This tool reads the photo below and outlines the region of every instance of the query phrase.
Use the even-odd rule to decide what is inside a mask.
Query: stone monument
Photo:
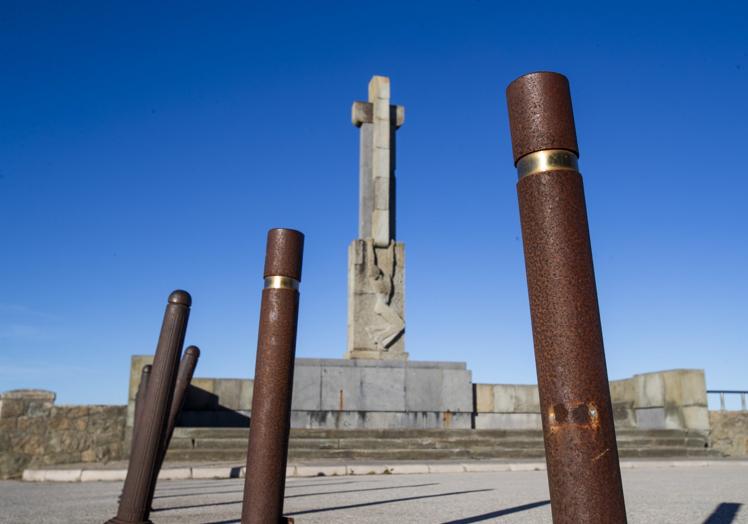
[[[395,140],[396,130],[404,123],[404,106],[390,105],[390,82],[388,77],[373,76],[368,86],[368,102],[355,101],[352,108],[352,123],[360,128],[359,205],[359,237],[350,244],[348,254],[348,337],[346,359],[407,360],[404,339],[405,326],[404,315],[404,279],[405,267],[404,244],[395,240],[395,193]]]

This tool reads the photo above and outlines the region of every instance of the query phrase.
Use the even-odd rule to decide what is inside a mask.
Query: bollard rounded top
[[[533,72],[520,77],[511,82],[506,90],[514,163],[524,156],[537,151],[551,149],[561,149],[570,151],[579,156],[568,78],[561,74],[553,72]]]
[[[192,356],[196,359],[199,358],[200,354],[200,349],[196,346],[192,345],[187,348],[186,347],[185,354],[191,356]]]
[[[289,277],[301,282],[304,235],[300,232],[292,229],[278,228],[269,230],[267,238],[267,247],[263,277],[274,276],[280,276]]]
[[[188,292],[181,290],[175,290],[169,295],[168,302],[172,304],[177,304],[189,307],[191,306],[192,300],[190,295]]]

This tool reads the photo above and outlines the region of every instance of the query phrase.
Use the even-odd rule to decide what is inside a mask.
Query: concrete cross
[[[380,76],[373,76],[368,87],[368,102],[356,101],[352,107],[352,123],[360,128],[359,239],[373,239],[375,247],[387,247],[395,237],[395,132],[404,122],[404,106],[390,105],[390,82],[388,77]]]

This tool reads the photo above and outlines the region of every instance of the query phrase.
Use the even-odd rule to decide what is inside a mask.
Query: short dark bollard
[[[145,365],[142,369],[140,382],[136,394],[133,418],[133,424],[131,438],[131,444],[129,457],[132,457],[134,447],[136,440],[135,436],[138,429],[142,425],[141,420],[143,411],[145,404],[145,397],[152,367],[151,365]],[[118,499],[118,503],[122,500],[122,494]]]
[[[175,427],[177,419],[182,409],[187,391],[193,376],[200,354],[199,348],[195,346],[189,346],[185,351],[180,363],[174,390],[174,395],[171,404],[164,436],[159,451],[158,459],[154,474],[148,501],[148,508],[151,509],[158,476],[164,461]]]
[[[152,371],[152,365],[145,365],[142,369],[140,383],[136,395],[133,422],[133,431],[131,439],[131,445],[130,456],[132,456],[135,440],[135,434],[140,426],[142,425],[141,420],[143,411],[145,404],[145,398],[151,371]]]
[[[282,517],[288,445],[299,296],[298,288],[301,278],[302,258],[304,237],[302,233],[288,229],[272,229],[268,234],[264,274],[265,286],[262,296],[247,462],[241,523],[246,524],[264,524],[291,521]]]
[[[134,444],[117,516],[107,522],[114,524],[137,524],[149,522],[148,517],[149,510],[148,502],[154,470],[167,421],[168,411],[172,401],[180,354],[184,341],[191,302],[191,296],[186,291],[174,291],[169,297],[147,389],[145,406],[143,410],[140,427],[134,434]]]
[[[517,185],[526,267],[549,483],[554,523],[625,523],[626,518],[612,408],[604,352],[582,179],[577,167],[578,150],[568,80],[561,74],[542,72],[519,77],[507,87],[507,97],[514,158],[519,177]]]

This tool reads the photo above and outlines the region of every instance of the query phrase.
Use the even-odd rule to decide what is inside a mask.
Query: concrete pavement
[[[432,473],[428,474],[331,476],[289,479],[286,492],[286,513],[295,517],[298,523],[347,522],[459,523],[480,522],[534,523],[550,522],[550,508],[545,471],[499,471],[495,472]],[[748,469],[743,465],[726,463],[707,467],[655,467],[624,469],[622,474],[630,523],[748,523]],[[80,483],[37,483],[0,481],[0,523],[100,523],[115,514],[117,497],[122,487],[121,481]],[[156,523],[200,523],[223,524],[238,522],[241,509],[243,479],[177,480],[160,482],[154,502],[155,510],[150,517]]]

